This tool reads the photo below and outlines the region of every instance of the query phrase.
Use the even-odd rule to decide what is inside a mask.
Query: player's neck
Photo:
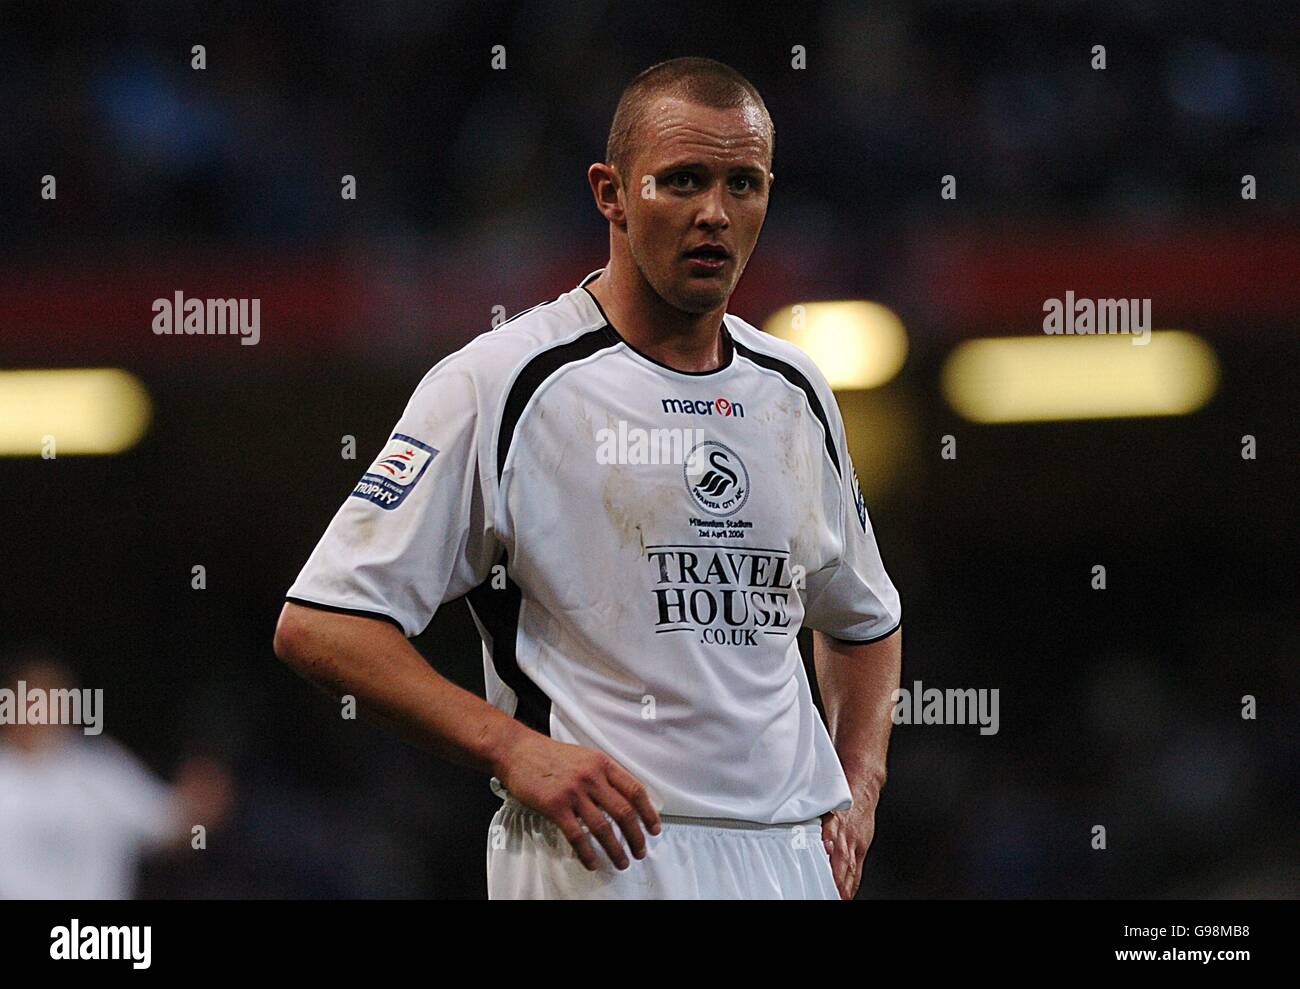
[[[633,264],[627,271],[612,258],[610,263],[599,276],[586,286],[600,304],[611,324],[632,347],[670,368],[689,373],[707,372],[720,368],[726,360],[721,327],[725,304],[716,310],[701,314],[686,313],[671,306],[662,299],[644,279]]]

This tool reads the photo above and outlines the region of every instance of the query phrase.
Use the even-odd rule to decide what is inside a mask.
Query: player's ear
[[[622,226],[625,222],[625,213],[621,193],[621,180],[616,169],[611,164],[596,162],[589,167],[587,176],[597,208],[609,222]]]

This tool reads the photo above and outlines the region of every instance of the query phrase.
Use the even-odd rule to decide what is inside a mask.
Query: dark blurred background
[[[974,726],[897,726],[862,897],[1036,897],[1295,896],[1298,884],[1296,364],[1300,358],[1300,63],[1295,12],[1285,5],[964,2],[639,5],[588,3],[196,4],[1,4],[0,20],[0,368],[125,367],[148,389],[153,417],[139,444],[115,456],[0,457],[0,480],[9,495],[0,565],[0,648],[41,640],[61,652],[87,687],[104,687],[107,730],[165,778],[193,752],[220,757],[236,781],[235,809],[205,850],[148,862],[139,895],[194,897],[483,897],[487,822],[497,802],[485,781],[353,721],[274,659],[270,641],[284,593],[428,368],[506,314],[554,297],[607,260],[607,232],[585,186],[622,85],[648,64],[687,53],[717,57],[748,75],[776,120],[776,182],[767,226],[730,310],[758,325],[788,303],[861,297],[889,305],[907,327],[908,361],[886,386],[839,396],[882,553],[906,606],[903,684],[1001,689],[1000,733],[982,737]],[[1041,334],[1042,301],[1070,290],[1081,296],[1151,298],[1155,327],[1194,331],[1214,348],[1221,376],[1211,401],[1188,416],[992,425],[966,422],[943,399],[940,370],[966,338]],[[261,342],[153,334],[151,302],[179,291],[190,297],[260,297]],[[457,601],[415,643],[441,673],[482,692],[481,652],[468,609]],[[340,199],[342,175],[356,176],[357,200]],[[1244,694],[1258,698],[1258,720],[1241,718]],[[57,200],[40,198],[44,174],[57,177]],[[957,199],[940,199],[943,175],[956,176]],[[1107,850],[1089,847],[1096,824],[1107,826]],[[207,68],[191,69],[191,46],[205,45]],[[343,436],[356,436],[357,460],[339,456]],[[956,437],[957,459],[940,457],[942,436]],[[207,567],[207,589],[190,587],[194,565]],[[1107,590],[1090,586],[1096,564],[1107,566]],[[1106,46],[1106,69],[1090,67],[1095,44]],[[1255,176],[1257,198],[1242,199],[1242,176]],[[806,47],[807,68],[791,68],[793,46]],[[1244,435],[1256,437],[1257,459],[1241,457]]]

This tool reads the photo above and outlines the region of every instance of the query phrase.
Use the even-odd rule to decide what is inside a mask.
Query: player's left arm
[[[875,812],[886,777],[886,758],[892,723],[893,692],[899,685],[901,673],[902,635],[901,626],[885,638],[865,643],[846,642],[819,631],[813,631],[814,663],[830,734],[849,784],[854,804],[847,810],[823,814],[823,839],[827,844],[836,884],[843,899],[852,899],[860,884],[863,862],[875,832]]]
[[[901,679],[901,597],[886,571],[848,446],[842,415],[830,386],[810,358],[794,356],[805,376],[813,414],[824,428],[827,453],[822,472],[822,497],[827,515],[817,547],[816,566],[806,573],[804,625],[813,630],[814,664],[830,736],[851,791],[852,806],[823,815],[823,833],[840,897],[851,900],[858,888],[864,859],[874,836],[875,811],[886,776],[886,755],[892,723],[893,693]]]

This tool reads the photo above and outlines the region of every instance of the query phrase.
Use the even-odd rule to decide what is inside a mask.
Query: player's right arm
[[[661,825],[644,786],[605,753],[547,738],[435,672],[396,626],[378,619],[319,610],[287,602],[275,631],[274,648],[279,659],[338,698],[353,695],[360,713],[402,737],[457,764],[497,776],[511,795],[555,822],[588,870],[598,868],[598,855],[582,828],[585,823],[619,870],[629,867],[628,857],[605,815],[617,822],[636,858],[645,858],[645,842],[641,821],[656,834]]]
[[[597,867],[597,854],[582,831],[585,824],[621,869],[628,862],[606,814],[617,822],[637,858],[645,855],[640,820],[656,832],[660,823],[643,785],[604,753],[553,740],[436,673],[408,640],[427,627],[438,607],[485,583],[505,553],[495,530],[496,466],[491,452],[505,369],[511,368],[519,345],[517,336],[490,332],[438,364],[418,385],[386,445],[333,518],[289,592],[275,635],[276,656],[335,695],[352,694],[363,714],[454,762],[495,774],[513,797],[549,818],[560,828],[588,869]]]

